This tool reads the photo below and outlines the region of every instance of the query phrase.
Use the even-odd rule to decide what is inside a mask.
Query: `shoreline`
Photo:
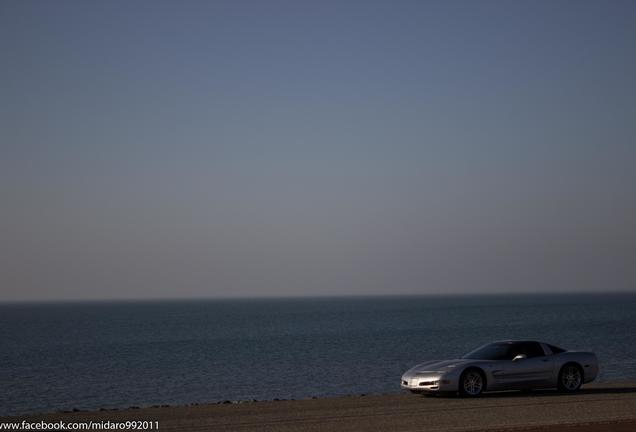
[[[394,392],[376,393],[362,393],[320,396],[310,396],[295,398],[249,399],[225,399],[212,401],[192,402],[188,403],[136,405],[113,407],[79,408],[58,409],[53,411],[32,412],[32,413],[0,415],[0,419],[25,418],[82,413],[87,414],[110,412],[119,412],[155,409],[174,409],[196,407],[224,405],[239,405],[286,402],[299,402],[315,400],[330,400],[346,398],[385,397],[392,397],[401,395],[412,396],[408,391],[401,389]],[[594,382],[582,385],[580,392],[573,395],[589,392],[594,392],[600,389],[633,389],[636,394],[636,380],[629,380]],[[523,394],[515,390],[484,393],[481,397],[505,396],[512,397]],[[532,390],[532,395],[557,395],[566,396],[565,394],[559,393],[554,389],[545,389],[541,390]],[[452,399],[462,399],[455,395],[442,395],[433,394],[429,395],[420,395],[426,398]]]
[[[314,400],[327,400],[343,398],[370,397],[376,397],[393,396],[407,394],[406,390],[398,390],[394,392],[378,393],[369,393],[349,394],[322,396],[311,396],[295,398],[250,399],[225,399],[213,401],[207,401],[186,403],[142,405],[144,404],[115,407],[79,408],[75,407],[66,409],[60,409],[49,411],[34,412],[19,414],[8,414],[4,415],[0,414],[0,419],[23,418],[37,417],[55,415],[57,414],[62,415],[80,413],[88,414],[110,412],[132,411],[164,408],[183,408],[205,406],[228,405],[238,405],[283,402],[298,402]]]
[[[161,430],[174,430],[273,431],[346,431],[355,432],[373,429],[392,431],[417,430],[436,431],[550,431],[556,430],[570,432],[568,428],[575,427],[577,431],[593,432],[610,429],[618,431],[636,430],[636,381],[586,384],[577,394],[564,394],[551,390],[534,391],[530,393],[510,392],[492,392],[475,399],[438,396],[424,396],[405,393],[377,395],[372,394],[291,400],[231,401],[174,406],[156,405],[152,407],[79,411],[0,417],[0,422],[39,421],[51,422],[62,421],[66,422],[101,421],[119,422],[132,421],[154,421]]]

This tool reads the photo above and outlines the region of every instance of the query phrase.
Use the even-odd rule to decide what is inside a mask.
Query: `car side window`
[[[507,355],[507,360],[511,360],[515,357],[520,354],[526,354],[523,344],[515,343],[511,344],[510,344]]]
[[[524,344],[525,352],[527,358],[540,357],[546,356],[545,355],[545,353],[543,349],[539,343],[535,342],[528,342]]]
[[[548,343],[548,346],[552,352],[552,354],[558,354],[564,352],[565,352],[565,350],[561,348],[557,347],[553,345],[549,345]]]

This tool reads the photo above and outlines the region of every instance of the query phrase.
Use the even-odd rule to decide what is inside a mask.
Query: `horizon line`
[[[308,300],[357,298],[418,297],[468,297],[517,296],[544,295],[548,296],[557,295],[597,295],[636,294],[636,290],[625,290],[603,291],[538,291],[502,292],[481,292],[425,293],[385,293],[363,294],[286,295],[244,296],[220,296],[166,297],[159,297],[141,298],[137,297],[127,298],[73,298],[51,299],[28,299],[0,300],[0,305],[9,304],[29,304],[82,303],[111,303],[172,302],[205,301],[246,301],[255,300],[259,301],[270,300]]]

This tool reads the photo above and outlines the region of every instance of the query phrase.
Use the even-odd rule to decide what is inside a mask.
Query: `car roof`
[[[516,343],[530,343],[528,342],[537,343],[544,343],[536,340],[499,340],[497,341],[492,342],[495,343],[505,343],[509,344]]]

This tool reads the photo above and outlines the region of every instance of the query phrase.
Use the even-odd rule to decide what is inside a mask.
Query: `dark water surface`
[[[453,358],[494,339],[523,338],[544,340],[571,349],[593,350],[601,361],[600,381],[636,379],[636,294],[571,295],[459,296],[419,297],[364,297],[350,298],[67,303],[31,304],[0,304],[0,415],[72,409],[90,409],[217,401],[227,399],[261,399],[399,392],[399,376],[409,367],[426,359]]]

